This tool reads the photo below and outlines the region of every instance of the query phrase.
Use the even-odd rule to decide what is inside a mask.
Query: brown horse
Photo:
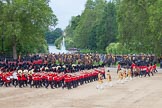
[[[137,67],[132,70],[134,78],[135,77],[140,76],[140,69],[141,68]]]

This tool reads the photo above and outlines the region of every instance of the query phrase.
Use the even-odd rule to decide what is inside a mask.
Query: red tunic
[[[31,80],[32,80],[32,75],[28,75],[28,79]]]
[[[147,66],[146,71],[147,73],[150,72],[149,68]]]
[[[23,81],[27,80],[27,79],[23,73],[21,80],[22,78]]]
[[[133,63],[132,65],[131,65],[132,70],[133,69],[137,66]]]
[[[48,81],[52,81],[53,80],[53,76],[51,75],[48,76]]]
[[[21,79],[21,77],[18,73],[17,75],[18,81],[22,80]]]
[[[64,78],[65,83],[71,82],[71,77],[67,77],[69,76],[65,77]]]
[[[3,74],[2,79],[4,82],[8,79],[6,79],[6,75],[4,75]]]

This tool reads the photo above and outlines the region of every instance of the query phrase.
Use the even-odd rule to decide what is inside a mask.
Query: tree
[[[77,27],[79,24],[80,19],[80,15],[76,16],[73,16],[71,19],[70,24],[66,27],[65,31],[66,35],[65,42],[66,40],[66,46],[67,48],[76,47],[75,45],[74,38],[74,32]]]
[[[56,28],[55,30],[51,31],[49,31],[45,33],[47,42],[49,44],[54,44],[55,40],[61,36],[62,36],[63,32],[61,28]]]
[[[5,42],[6,40],[9,45],[7,46],[12,46],[13,52],[13,58],[16,59],[17,57],[17,49],[18,51],[17,45],[19,45],[20,50],[19,54],[23,49],[30,51],[34,49],[36,49],[38,52],[37,47],[38,49],[41,45],[45,45],[46,43],[44,40],[45,36],[44,38],[45,31],[47,31],[49,26],[55,26],[57,20],[55,14],[54,16],[52,9],[48,6],[49,0],[5,0],[1,0],[3,4],[3,16],[4,18],[0,21],[2,22],[6,23],[5,24],[6,31],[4,31],[5,37]],[[30,49],[25,49],[28,48]]]
[[[117,42],[119,43],[110,43],[109,46],[106,47],[106,52],[110,54],[128,54],[130,51],[124,47],[121,43]]]
[[[97,30],[97,48],[100,49],[105,50],[106,47],[111,43],[117,40],[116,39],[118,33],[117,28],[116,15],[116,11],[115,4],[112,2],[108,2],[105,7],[104,10],[103,16],[101,22],[100,20],[100,24],[97,27],[96,32]]]
[[[137,52],[135,53],[151,53],[152,49],[151,42],[150,30],[149,25],[149,19],[150,15],[149,14],[148,9],[150,5],[151,3],[152,5],[152,0],[117,0],[117,10],[118,16],[117,16],[119,35],[119,39],[123,46],[124,45],[128,50],[129,48],[132,52],[135,51]]]
[[[118,6],[118,18],[119,34],[119,38],[123,44],[124,45],[132,51],[136,51],[136,53],[153,53],[157,55],[161,54],[162,53],[161,49],[160,51],[162,45],[161,41],[162,41],[161,31],[160,29],[162,24],[161,19],[162,15],[161,14],[162,10],[161,6],[162,4],[161,0],[134,0],[130,1],[126,0],[118,0],[119,5]]]
[[[149,19],[149,23],[150,31],[151,31],[150,36],[152,37],[151,40],[150,45],[153,47],[152,50],[154,53],[155,54],[159,56],[162,54],[162,48],[161,50],[162,46],[162,29],[161,31],[162,25],[162,13],[161,15],[162,11],[162,1],[160,0],[155,0],[154,2],[153,0],[148,9],[149,16],[150,15]]]
[[[97,45],[96,47],[96,30],[97,24],[98,26],[102,18],[103,14],[106,1],[104,0],[98,0],[92,1],[94,0],[88,0],[85,6],[85,10],[84,11],[81,15],[79,22],[74,32],[74,36],[75,36],[74,38],[75,46],[79,48],[83,48],[92,49],[92,50],[96,49]]]
[[[95,3],[93,0],[88,0],[86,4],[85,9],[81,16],[79,23],[74,32],[74,40],[76,47],[81,48],[89,48],[88,44],[90,43],[89,40],[90,35],[91,37],[91,32],[93,28],[96,17],[96,14],[94,13]]]
[[[106,2],[106,0],[88,0],[85,6],[85,9],[81,15],[82,16],[79,16],[73,17],[71,22],[67,28],[66,27],[67,37],[71,39],[67,39],[71,45],[72,46],[85,49],[96,50],[101,51],[105,51],[105,49],[109,44],[110,43],[115,41],[116,40],[117,32],[116,13],[115,4],[112,2]]]

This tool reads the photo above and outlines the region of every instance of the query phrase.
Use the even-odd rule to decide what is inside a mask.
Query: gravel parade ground
[[[105,86],[104,89],[96,89],[96,88],[98,81],[86,84],[70,90],[59,88],[54,89],[38,88],[39,89],[33,88],[28,88],[30,87],[24,88],[4,87],[0,87],[0,104],[1,108],[162,108],[162,70],[158,68],[158,73],[154,74],[154,76],[148,77],[139,78],[137,77],[123,83],[125,84],[119,84],[117,83],[117,79],[116,68],[110,68],[109,70],[111,71],[113,87]],[[103,81],[106,82],[106,80]]]

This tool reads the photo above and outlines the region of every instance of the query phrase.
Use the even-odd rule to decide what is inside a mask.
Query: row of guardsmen
[[[38,72],[36,73],[32,71],[34,70],[27,71],[29,70],[20,70],[9,72],[0,72],[0,86],[4,86],[3,85],[7,87],[13,86],[17,87],[18,85],[20,88],[27,87],[27,86],[33,88],[31,87],[39,88],[43,87],[48,88],[49,86],[53,89],[54,88],[58,88],[60,87],[69,89],[79,87],[77,86],[92,82],[98,80],[98,72],[99,74],[100,72],[105,79],[105,70],[104,68],[100,68],[98,69],[85,70],[78,72],[72,73],[68,73],[60,72],[62,73],[48,72]]]

